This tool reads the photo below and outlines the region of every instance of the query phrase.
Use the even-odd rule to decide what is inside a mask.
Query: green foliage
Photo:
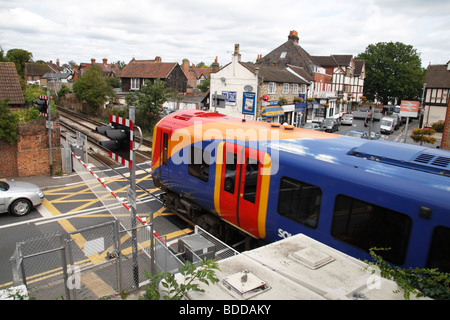
[[[198,88],[201,92],[205,93],[209,90],[210,86],[210,78],[208,78],[198,85],[197,86],[197,90]]]
[[[113,99],[115,95],[112,88],[105,79],[101,70],[100,67],[94,65],[89,68],[89,70],[76,81],[73,86],[73,91],[77,97],[81,101],[85,101],[89,106],[91,114],[97,114],[99,107],[103,105],[109,99]]]
[[[184,266],[180,267],[179,271],[183,278],[183,283],[178,283],[174,275],[167,272],[158,273],[157,275],[152,275],[147,272],[146,275],[149,280],[149,284],[145,288],[145,294],[139,299],[144,300],[159,300],[161,297],[161,292],[159,292],[159,283],[163,286],[164,299],[169,300],[180,300],[186,297],[187,293],[191,291],[198,292],[204,292],[204,290],[199,287],[199,282],[209,285],[209,283],[216,283],[220,280],[215,275],[215,270],[218,270],[218,263],[214,260],[206,260],[206,257],[204,261],[199,261],[199,267],[197,268],[190,262],[188,260]]]
[[[6,57],[7,61],[13,62],[15,64],[18,75],[22,78],[24,78],[24,72],[25,64],[26,62],[30,62],[33,56],[32,53],[22,49],[12,49],[7,51]]]
[[[167,96],[169,92],[164,81],[157,79],[153,84],[150,80],[146,80],[140,91],[136,91],[126,95],[125,99],[128,106],[135,106],[136,110],[136,122],[145,132],[151,132],[155,124],[160,119],[159,115],[162,109],[163,103],[167,101]]]
[[[62,84],[61,88],[57,93],[58,98],[64,98],[66,94],[70,92],[70,90],[66,85]]]
[[[9,101],[5,100],[0,102],[0,139],[5,141],[11,145],[13,145],[18,138],[18,126],[19,118],[16,113],[11,113],[7,102]]]
[[[444,121],[440,120],[437,122],[432,124],[432,128],[437,132],[442,133],[444,131],[445,123]]]
[[[358,55],[355,59],[360,59],[365,60],[366,68],[366,77],[364,85],[364,95],[370,100],[374,101],[376,99],[386,104],[390,101],[399,100],[419,100],[425,77],[425,71],[421,66],[421,61],[420,56],[414,48],[410,45],[406,45],[400,42],[392,43],[381,42],[376,44],[372,44],[367,47],[365,52]]]
[[[370,265],[376,265],[381,271],[381,276],[388,279],[393,280],[404,290],[404,299],[409,301],[411,293],[420,297],[428,297],[437,300],[450,300],[450,278],[449,274],[440,272],[436,269],[414,268],[403,269],[397,266],[392,266],[383,260],[381,256],[377,255],[374,251],[384,251],[390,249],[378,248],[370,248],[370,254],[375,262],[364,261]]]

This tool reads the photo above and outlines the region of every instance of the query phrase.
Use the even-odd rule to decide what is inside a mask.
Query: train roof
[[[303,234],[298,234],[291,237],[218,261],[219,269],[216,273],[219,283],[207,285],[199,283],[200,288],[205,292],[188,292],[188,299],[193,300],[219,299],[224,300],[272,300],[276,299],[313,300],[403,300],[403,292],[394,281],[382,278],[371,272],[376,270],[370,268],[368,264],[334,249]],[[182,279],[182,275],[178,273],[175,278]]]
[[[194,110],[184,110],[172,114],[163,119],[164,125],[168,123],[175,129],[189,129],[193,137],[193,142],[203,139],[206,131],[210,130],[208,137],[218,138],[218,132],[226,140],[241,144],[246,144],[252,147],[252,142],[257,141],[258,147],[271,152],[277,150],[291,155],[292,162],[299,155],[329,163],[354,168],[375,174],[411,181],[449,192],[450,188],[450,152],[446,150],[382,140],[369,140],[351,137],[277,124],[273,124],[257,121],[251,121],[230,117],[217,113]],[[200,131],[202,137],[198,137]]]

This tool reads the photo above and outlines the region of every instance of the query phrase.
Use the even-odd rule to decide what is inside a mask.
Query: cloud
[[[5,51],[14,48],[21,48],[32,52],[35,59],[88,62],[91,58],[128,61],[133,57],[141,59],[152,59],[158,55],[165,61],[181,62],[184,57],[195,63],[202,61],[209,64],[218,56],[220,65],[230,62],[235,43],[239,43],[243,61],[254,61],[259,53],[264,55],[285,42],[290,30],[298,30],[300,39],[300,45],[312,55],[349,54],[356,55],[364,51],[368,45],[380,42],[399,41],[413,46],[422,56],[423,64],[434,63],[444,63],[449,60],[450,44],[449,25],[450,2],[435,0],[424,1],[414,0],[342,0],[338,2],[329,0],[305,1],[276,0],[276,2],[264,0],[218,0],[213,2],[201,0],[182,1],[178,0],[157,1],[153,0],[100,0],[85,2],[70,0],[65,1],[45,0],[39,2],[28,0],[0,2],[0,44]]]

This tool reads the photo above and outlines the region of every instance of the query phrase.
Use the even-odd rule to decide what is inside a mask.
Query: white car
[[[351,114],[347,114],[343,115],[343,116],[341,120],[341,124],[346,125],[352,125],[353,123],[353,115]]]
[[[33,207],[42,204],[45,196],[42,190],[37,186],[31,183],[12,181],[0,181],[0,213],[8,212],[15,216],[23,216],[29,213]]]

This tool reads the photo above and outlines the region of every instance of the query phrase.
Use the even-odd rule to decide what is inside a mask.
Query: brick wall
[[[0,141],[1,152],[0,169],[0,177],[4,177],[44,175],[50,175],[49,145],[48,130],[45,126],[45,118],[40,118],[31,122],[19,125],[19,139],[13,146],[9,146],[6,142]],[[60,139],[59,135],[60,127],[56,125],[52,131],[52,141],[53,147],[52,151],[53,165],[53,175],[57,171],[61,170],[61,160]]]
[[[17,144],[12,145],[0,139],[0,178],[6,177],[17,176],[18,174],[16,165],[11,165],[17,163]]]

